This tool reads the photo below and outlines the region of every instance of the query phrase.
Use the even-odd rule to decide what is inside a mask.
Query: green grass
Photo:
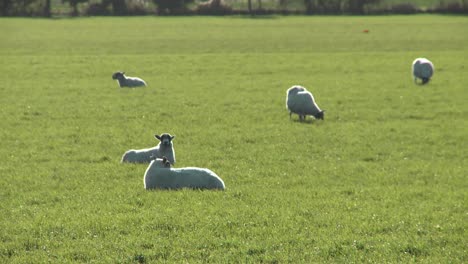
[[[2,75],[0,86],[0,263],[84,262],[103,263],[260,263],[366,262],[383,263],[466,263],[468,123],[468,19],[455,16],[384,16],[380,17],[275,17],[263,19],[225,18],[90,18],[47,20],[39,19],[0,19],[0,68]],[[142,177],[147,166],[120,164],[120,157],[127,149],[147,147],[156,144],[153,133],[175,133],[176,167],[195,166],[210,168],[225,180],[226,192],[184,190],[180,191],[144,191]],[[302,84],[312,91],[320,107],[326,110],[325,121],[297,122],[297,116],[291,121],[285,108],[285,90],[293,84]],[[417,57],[427,57],[435,63],[436,71],[433,79],[426,87],[415,85],[410,74],[411,61]],[[129,75],[143,77],[150,87],[132,90],[118,88],[110,75],[117,70],[125,70]]]

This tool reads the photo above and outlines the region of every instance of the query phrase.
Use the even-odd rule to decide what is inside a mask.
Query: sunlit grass
[[[122,263],[135,262],[215,263],[232,262],[308,263],[313,262],[466,262],[466,195],[468,115],[467,97],[468,21],[462,17],[429,16],[385,17],[275,17],[267,19],[219,18],[94,18],[49,20],[35,19],[0,19],[0,68],[3,77],[0,86],[0,160],[0,261],[8,263],[75,262]],[[143,186],[144,165],[119,164],[120,158],[126,149],[147,147],[156,144],[153,134],[165,132],[173,133],[178,166],[208,167],[224,179],[226,192],[194,191],[144,191]],[[297,116],[290,120],[285,105],[285,90],[293,84],[302,84],[312,91],[320,107],[326,110],[325,121],[297,122]],[[420,56],[430,58],[436,66],[435,78],[426,86],[414,85],[410,73],[411,60]],[[120,89],[110,75],[118,69],[142,78],[150,85],[142,89]]]

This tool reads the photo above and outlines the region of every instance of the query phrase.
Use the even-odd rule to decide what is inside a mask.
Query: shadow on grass
[[[310,125],[317,123],[319,123],[319,120],[313,119],[300,120],[298,119],[292,119],[289,121],[296,123],[300,123]]]

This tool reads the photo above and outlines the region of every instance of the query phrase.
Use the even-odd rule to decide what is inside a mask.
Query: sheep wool
[[[143,87],[147,86],[145,81],[140,78],[136,77],[129,77],[125,76],[125,72],[116,72],[112,75],[112,79],[117,80],[121,88],[124,87],[131,87],[129,88],[138,87]]]
[[[421,79],[422,80],[422,84],[424,84],[428,83],[433,75],[434,71],[434,66],[432,62],[425,58],[418,58],[413,61],[412,66],[412,73],[414,78],[414,82],[417,83],[417,79]]]
[[[286,108],[289,110],[290,118],[293,113],[298,114],[301,121],[305,119],[307,115],[310,115],[317,119],[324,119],[324,111],[321,110],[316,103],[312,93],[308,91],[304,86],[295,85],[287,90],[286,95]]]
[[[122,157],[121,162],[124,163],[150,163],[154,158],[158,158],[167,157],[167,160],[172,164],[176,163],[175,153],[172,140],[176,137],[164,132],[161,136],[155,134],[155,138],[160,141],[158,145],[152,148],[149,148],[137,150],[132,149],[125,152]]]
[[[164,156],[163,159],[157,158],[152,161],[146,170],[144,176],[144,187],[146,190],[153,189],[179,189],[183,188],[198,189],[206,189],[225,190],[225,185],[222,179],[212,171],[208,169],[195,167],[175,168],[171,168],[171,164]]]

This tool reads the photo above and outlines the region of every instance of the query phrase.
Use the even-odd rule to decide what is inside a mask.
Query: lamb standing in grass
[[[310,115],[317,119],[324,119],[324,112],[319,108],[315,102],[313,95],[304,87],[296,85],[288,89],[286,95],[287,93],[286,102],[286,107],[289,111],[290,117],[291,118],[292,113],[298,114],[301,121],[305,119],[307,115]]]
[[[131,87],[129,88],[137,87],[146,86],[146,82],[143,80],[139,78],[135,77],[129,77],[125,76],[125,72],[116,72],[112,75],[112,79],[117,80],[121,88],[124,87]]]
[[[175,137],[167,133],[165,133],[160,136],[155,134],[155,138],[159,140],[160,142],[156,147],[138,150],[128,150],[122,157],[121,162],[136,163],[150,163],[152,159],[157,158],[167,157],[167,158],[171,164],[174,164],[176,160],[175,157],[175,153],[172,141]]]
[[[418,78],[422,80],[422,84],[425,84],[429,82],[434,72],[434,67],[432,63],[432,62],[425,58],[418,58],[413,61],[412,67],[412,71],[414,78],[415,83],[417,83]]]
[[[157,158],[152,161],[148,167],[144,175],[144,189],[179,189],[183,188],[200,189],[213,189],[224,190],[225,186],[223,180],[212,171],[208,169],[195,167],[175,168],[171,168],[170,162],[164,157],[161,159]]]

